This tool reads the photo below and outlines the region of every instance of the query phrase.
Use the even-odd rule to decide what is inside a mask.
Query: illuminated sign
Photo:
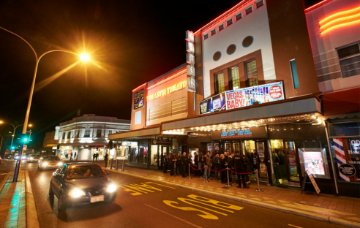
[[[137,109],[143,107],[144,103],[144,90],[141,90],[141,91],[134,93],[134,109]]]
[[[235,129],[237,130],[232,129],[230,130],[225,130],[221,131],[221,137],[224,138],[241,137],[248,137],[252,136],[252,131],[249,129]]]
[[[284,93],[283,86],[282,82],[275,82],[262,85],[255,86],[232,90],[226,91],[217,95],[211,97],[204,100],[200,103],[200,113],[203,114],[223,110],[230,110],[250,106],[254,104],[259,104],[277,101],[285,99]]]
[[[320,151],[307,151],[303,153],[304,165],[305,170],[311,174],[316,175],[325,175],[325,170],[323,161],[322,152]]]
[[[333,30],[354,25],[360,23],[360,6],[357,7],[349,10],[343,10],[339,12],[334,13],[326,17],[319,21],[320,30],[320,34],[323,35]]]
[[[194,53],[195,53],[194,39],[194,35],[192,31],[186,31],[186,55],[187,70],[188,80],[188,90],[192,92],[195,92],[195,57]]]
[[[169,94],[184,88],[186,88],[187,84],[187,80],[184,80],[175,84],[160,90],[151,94],[147,96],[147,101],[152,100],[160,97],[165,96]]]

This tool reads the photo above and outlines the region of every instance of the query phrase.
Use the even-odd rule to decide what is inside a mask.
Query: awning
[[[322,95],[323,109],[323,115],[327,117],[341,114],[356,113],[360,112],[360,88],[353,88],[355,89],[351,89],[340,91],[324,94]]]
[[[112,140],[128,139],[145,138],[153,136],[160,135],[161,133],[160,128],[158,125],[157,127],[142,129],[119,133],[109,135],[109,139]]]
[[[294,99],[283,102],[269,104],[256,106],[252,106],[248,108],[225,112],[215,113],[198,117],[180,120],[176,121],[166,122],[162,124],[162,131],[177,129],[195,127],[200,126],[217,124],[249,120],[261,119],[294,115],[297,115],[309,113],[321,113],[321,107],[320,103],[318,99],[314,97],[310,97],[302,99]]]

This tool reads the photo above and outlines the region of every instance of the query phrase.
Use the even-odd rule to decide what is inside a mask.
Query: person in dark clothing
[[[170,157],[168,153],[164,156],[163,165],[163,171],[165,174],[168,170],[170,165]]]
[[[187,154],[185,153],[187,152],[183,152],[183,153],[180,159],[180,169],[182,177],[186,177],[187,175],[187,171],[189,163]]]
[[[104,160],[105,169],[107,167],[109,158],[108,155],[108,153],[105,153]]]
[[[225,155],[223,154],[221,154],[220,157],[220,169],[221,183],[226,183],[227,181],[227,171],[226,173],[227,164],[225,159]]]
[[[240,153],[238,153],[240,152],[236,153],[233,159],[234,169],[236,173],[238,182],[238,187],[242,187],[241,186],[242,177],[241,179],[242,166],[241,168],[242,164],[242,159]],[[244,186],[246,185],[246,182],[243,182]]]

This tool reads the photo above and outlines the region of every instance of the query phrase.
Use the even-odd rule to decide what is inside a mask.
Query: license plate
[[[90,200],[91,203],[100,202],[104,201],[104,195],[99,195],[97,196],[92,196]]]

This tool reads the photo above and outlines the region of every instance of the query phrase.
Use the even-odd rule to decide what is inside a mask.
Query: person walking
[[[241,173],[241,157],[240,152],[236,152],[234,157],[233,158],[234,169],[236,173],[238,183],[238,187],[241,188],[241,180],[242,182]]]
[[[104,160],[104,164],[106,169],[107,168],[109,157],[108,158],[108,153],[105,153]]]

